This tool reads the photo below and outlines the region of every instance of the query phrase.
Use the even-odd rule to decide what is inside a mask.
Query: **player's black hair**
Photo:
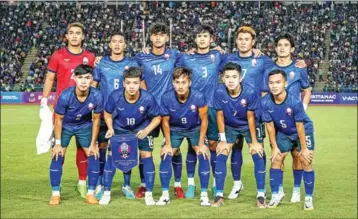
[[[204,25],[198,25],[194,30],[194,36],[197,37],[195,36],[202,33],[206,33],[206,32],[210,34],[210,37],[212,37],[214,33],[213,30],[213,28],[211,26],[203,24]]]
[[[192,72],[191,70],[183,67],[178,67],[174,69],[172,76],[173,80],[177,79],[182,76],[190,78],[188,79],[191,80],[191,76]]]
[[[155,23],[151,25],[149,29],[149,33],[150,35],[155,34],[157,34],[161,32],[162,33],[169,34],[169,30],[167,26],[163,23]]]
[[[268,77],[273,76],[271,75],[281,74],[285,80],[286,81],[287,80],[287,76],[285,72],[284,71],[279,69],[274,69],[276,70],[272,70],[269,74]]]
[[[294,38],[288,33],[282,33],[284,34],[280,34],[275,40],[275,45],[277,48],[278,43],[281,39],[285,39],[289,41],[292,48],[296,47],[295,46]]]
[[[223,69],[223,73],[224,75],[225,71],[230,70],[234,70],[238,71],[239,75],[241,74],[241,66],[239,64],[232,62],[230,62],[226,64],[225,65]]]
[[[123,79],[130,78],[138,78],[136,77],[140,78],[141,81],[142,78],[142,69],[138,67],[129,67],[128,69],[124,70],[123,77]]]
[[[83,64],[81,64],[77,66],[74,71],[74,73],[77,77],[78,75],[91,74],[92,76],[93,72],[93,68],[91,66]]]
[[[123,37],[126,42],[126,38],[124,34],[124,33],[118,30],[115,30],[111,33],[109,41],[111,41],[112,37],[118,35]]]

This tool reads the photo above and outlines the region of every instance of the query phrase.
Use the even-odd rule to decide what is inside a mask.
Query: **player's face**
[[[167,34],[162,32],[160,32],[158,33],[152,34],[150,37],[151,42],[152,42],[154,47],[159,48],[160,48],[164,47],[166,43],[169,39]]]
[[[66,33],[66,38],[70,46],[76,47],[81,46],[81,44],[84,39],[84,33],[83,33],[81,28],[79,27],[71,27],[68,31],[67,35]]]
[[[250,33],[239,33],[236,40],[237,48],[240,52],[245,53],[251,51],[255,43],[255,41],[251,35]]]
[[[137,94],[140,88],[140,84],[141,82],[139,77],[135,77],[137,78],[125,78],[123,84],[126,93],[132,96]]]
[[[79,75],[75,76],[76,87],[81,91],[86,91],[88,90],[93,79],[92,74],[82,74],[84,75]]]
[[[178,78],[174,80],[173,81],[173,85],[175,90],[177,94],[177,95],[181,96],[187,94],[191,85],[191,81],[187,76],[183,76],[183,75]]]
[[[111,41],[109,42],[109,46],[111,50],[111,53],[117,55],[122,54],[123,52],[126,47],[125,40],[123,36],[119,35],[115,35],[111,37]]]
[[[206,49],[210,47],[210,43],[212,42],[212,38],[208,32],[204,32],[200,33],[196,35],[195,42],[198,48],[202,49]]]
[[[237,90],[240,85],[241,78],[239,72],[236,70],[226,70],[224,73],[223,82],[224,80],[225,85],[229,91],[233,91]]]
[[[269,77],[269,88],[271,93],[276,96],[281,94],[284,90],[286,85],[286,81],[284,77],[280,74],[274,74]]]
[[[290,42],[286,39],[280,39],[277,44],[277,47],[275,48],[276,52],[279,57],[290,57],[292,52],[294,52],[294,48],[292,48]]]

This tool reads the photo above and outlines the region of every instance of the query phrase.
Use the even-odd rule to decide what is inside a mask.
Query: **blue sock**
[[[142,158],[143,164],[143,170],[146,187],[146,191],[149,192],[151,192],[153,189],[155,177],[155,169],[152,156],[147,158]]]
[[[253,155],[252,154],[252,158],[254,162],[254,173],[256,181],[257,187],[257,191],[260,192],[265,192],[265,166],[263,158],[261,158],[257,153]]]
[[[266,153],[265,152],[263,154],[264,165],[265,165],[265,167],[266,167],[266,161],[267,161]],[[265,168],[266,169],[266,168]]]
[[[167,191],[169,188],[170,181],[172,176],[172,167],[171,165],[173,156],[167,155],[165,160],[163,160],[163,156],[161,157],[160,170],[160,176],[161,186],[163,191]]]
[[[279,188],[279,182],[281,173],[281,169],[275,169],[271,168],[270,171],[270,185],[272,194],[278,194]]]
[[[142,158],[140,156],[139,160],[139,164],[138,167],[139,165],[139,170],[141,183],[145,183],[144,177],[143,166]]]
[[[301,183],[303,176],[304,171],[302,170],[293,170],[294,182],[294,187],[296,188],[300,188],[301,184]]]
[[[131,174],[131,170],[125,173],[123,173],[124,181],[123,187],[128,186],[130,186]]]
[[[102,187],[104,183],[103,180],[103,173],[106,161],[106,155],[107,149],[103,149],[101,147],[99,150],[100,155],[99,159],[100,169],[97,185],[102,185]]]
[[[115,175],[116,169],[112,164],[112,156],[110,155],[107,156],[107,161],[105,165],[103,179],[104,177],[104,191],[110,191],[111,189],[112,184],[114,175]]]
[[[305,188],[306,196],[312,196],[313,194],[315,178],[315,174],[313,169],[312,171],[304,171],[303,176]]]
[[[187,174],[188,178],[193,178],[195,174],[195,169],[197,160],[197,156],[194,150],[189,146],[186,160],[186,164]]]
[[[172,163],[174,174],[175,182],[181,182],[182,170],[182,155],[180,152],[179,154],[175,154],[172,158]]]
[[[52,189],[52,191],[59,191],[60,189],[60,185],[63,169],[62,164],[63,160],[63,156],[60,156],[59,154],[57,162],[54,157],[53,159],[52,159],[49,171],[50,177],[50,181]]]
[[[216,186],[217,192],[223,192],[224,188],[225,180],[227,172],[227,168],[226,164],[228,157],[228,156],[221,154],[220,153],[217,157],[216,167],[215,170],[215,174]]]
[[[279,192],[283,192],[283,177],[284,171],[282,170],[280,170],[279,185]]]
[[[210,163],[213,175],[215,176],[215,171],[217,159],[216,151],[215,150],[213,151],[210,150]]]
[[[198,170],[200,179],[201,191],[207,191],[209,182],[210,174],[210,167],[209,160],[207,159],[205,160],[203,155],[201,154],[198,156],[199,160],[199,166]]]
[[[100,168],[99,159],[94,159],[96,158],[92,155],[88,157],[88,167],[87,171],[88,177],[88,189],[90,190],[94,190],[96,186],[98,179]]]
[[[242,156],[242,150],[237,148],[233,148],[231,156],[231,170],[234,181],[238,181],[241,180],[241,170],[243,161]]]

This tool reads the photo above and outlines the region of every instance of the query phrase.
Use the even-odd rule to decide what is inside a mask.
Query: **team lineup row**
[[[209,26],[201,25],[195,31],[195,40],[197,47],[192,54],[184,54],[164,46],[168,40],[168,31],[165,25],[157,23],[152,25],[149,32],[153,47],[139,54],[133,59],[125,57],[123,52],[126,45],[123,34],[118,32],[111,34],[109,45],[112,53],[98,61],[93,71],[88,65],[94,66],[94,55],[80,48],[83,37],[84,27],[78,23],[68,25],[67,35],[68,46],[55,52],[49,63],[41,104],[40,115],[47,107],[47,99],[56,76],[57,82],[55,112],[55,133],[56,143],[52,150],[53,158],[50,169],[50,177],[52,188],[52,195],[50,205],[60,204],[60,185],[63,157],[71,137],[76,136],[78,148],[76,157],[79,174],[78,192],[91,204],[106,204],[110,202],[110,190],[115,169],[111,152],[106,156],[109,138],[111,138],[110,148],[115,147],[113,136],[125,134],[129,141],[137,141],[141,159],[139,166],[142,184],[135,196],[130,187],[130,171],[124,174],[123,191],[127,198],[144,198],[147,205],[164,205],[170,202],[168,190],[173,171],[175,178],[174,190],[177,198],[193,198],[195,189],[194,174],[196,160],[199,159],[199,173],[201,188],[201,206],[219,206],[224,204],[223,192],[226,173],[226,162],[231,151],[234,186],[228,198],[237,198],[243,187],[241,180],[242,153],[241,148],[243,137],[248,143],[255,167],[255,177],[257,184],[257,203],[258,208],[276,207],[284,196],[282,185],[283,176],[282,165],[287,153],[291,151],[294,159],[294,187],[291,202],[299,202],[302,177],[304,178],[306,193],[304,209],[313,210],[312,196],[314,181],[314,172],[311,165],[313,157],[314,142],[312,122],[305,113],[310,96],[309,84],[304,62],[300,61],[294,62],[291,57],[294,47],[294,41],[289,34],[279,35],[276,40],[276,51],[279,59],[274,63],[267,56],[253,54],[256,32],[249,26],[240,27],[235,36],[238,52],[231,54],[225,54],[215,50],[210,50],[213,32]],[[165,141],[161,150],[160,177],[163,193],[156,203],[152,196],[155,170],[152,155],[153,146],[151,137],[157,137],[159,132],[161,126]],[[272,192],[270,203],[266,205],[265,181],[266,157],[263,146],[264,121],[265,121],[272,149],[270,176],[270,184]],[[188,140],[190,146],[187,157],[188,187],[185,196],[181,186],[181,153],[176,153],[184,137]],[[210,204],[207,192],[210,173],[210,164],[214,177],[212,188],[215,192],[215,200]],[[86,185],[87,171],[88,169],[88,192]],[[89,88],[100,85],[100,90]],[[298,98],[302,90],[303,96],[302,101]],[[103,116],[105,122],[101,122],[101,111]],[[208,147],[203,143],[208,139]],[[221,76],[223,84],[218,83]],[[88,155],[88,168],[86,161]]]

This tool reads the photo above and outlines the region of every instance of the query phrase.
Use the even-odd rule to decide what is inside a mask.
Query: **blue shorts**
[[[171,140],[171,144],[172,148],[174,148],[178,149],[185,137],[186,138],[187,138],[189,144],[187,145],[191,144],[193,146],[198,146],[200,134],[200,128],[198,129],[191,130],[185,131],[175,131],[171,130],[170,135]]]
[[[301,149],[301,145],[298,136],[288,136],[284,134],[280,133],[277,133],[276,137],[276,141],[281,153],[292,151],[293,148],[297,147],[298,151],[302,150]],[[308,149],[313,151],[315,147],[315,142],[313,133],[306,133],[306,144]]]
[[[252,140],[251,135],[249,130],[247,130],[243,131],[234,129],[228,126],[225,126],[225,133],[228,145],[229,144],[234,144],[238,138],[243,137],[245,137],[245,139],[247,143],[248,144],[252,143]],[[263,143],[263,140],[262,135],[259,128],[256,128],[257,141],[260,143]]]
[[[88,127],[80,129],[75,130],[71,130],[64,128],[62,128],[61,141],[61,146],[65,148],[68,146],[73,135],[74,136],[75,136],[79,144],[79,146],[86,148],[89,148],[92,138],[92,126],[88,126]]]
[[[107,126],[104,121],[105,120],[101,120],[100,124],[100,128],[97,140],[99,144],[103,143],[107,143],[108,141],[107,137],[106,139],[105,137],[106,133],[108,130]]]
[[[206,135],[208,140],[214,141],[218,141],[218,130],[216,116],[216,111],[213,107],[209,107],[208,110],[208,127]]]
[[[153,150],[154,143],[153,138],[151,135],[149,135],[143,139],[138,139],[138,148],[139,150],[144,151],[152,152]],[[134,135],[138,132],[125,131],[115,130],[115,134],[117,135],[124,134],[134,134]]]

